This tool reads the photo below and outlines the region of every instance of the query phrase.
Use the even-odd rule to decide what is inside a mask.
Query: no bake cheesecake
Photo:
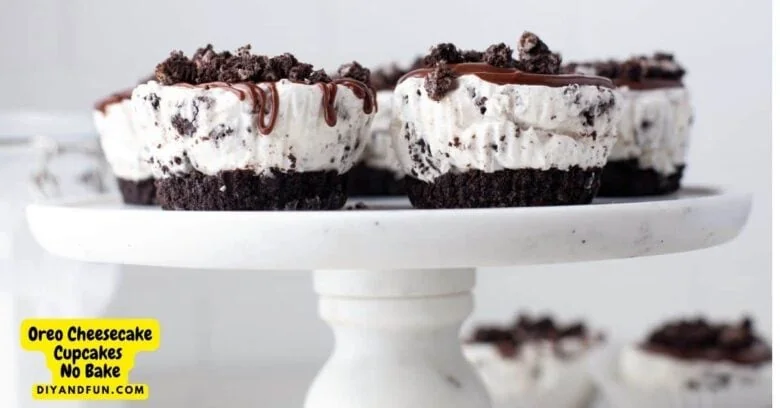
[[[163,208],[177,210],[325,210],[342,208],[347,198],[345,175],[360,158],[376,107],[375,93],[369,84],[370,71],[355,62],[342,66],[334,77],[299,60],[289,53],[270,58],[252,53],[248,45],[235,52],[217,52],[209,45],[198,50],[191,58],[178,51],[157,66],[155,79],[134,89],[131,103],[148,147],[152,172],[157,179],[157,197]]]
[[[616,139],[615,128],[620,108],[619,98],[610,79],[596,76],[561,74],[561,56],[552,52],[538,36],[527,32],[520,37],[517,53],[504,43],[493,45],[484,51],[463,51],[448,43],[436,45],[422,61],[425,67],[411,72],[399,80],[394,92],[394,118],[391,126],[396,152],[406,176],[407,193],[413,205],[420,208],[496,207],[583,204],[590,203],[599,188],[601,171]]]

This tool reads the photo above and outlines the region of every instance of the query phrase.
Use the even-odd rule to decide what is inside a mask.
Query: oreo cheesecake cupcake
[[[370,137],[368,141],[361,160],[349,173],[348,192],[350,196],[377,196],[404,195],[403,181],[405,174],[401,167],[391,143],[390,125],[393,113],[393,91],[398,80],[411,70],[418,68],[422,65],[422,59],[418,58],[407,68],[403,69],[396,64],[374,70],[371,75],[371,83],[376,92],[378,109],[372,124]]]
[[[534,318],[523,315],[511,326],[483,326],[476,329],[472,337],[462,347],[468,361],[473,365],[484,382],[495,407],[554,407],[559,408],[586,407],[592,398],[594,389],[586,369],[586,357],[601,341],[600,337],[591,334],[583,322],[560,326],[549,317]]]
[[[534,34],[526,32],[520,37],[517,54],[504,43],[493,45],[483,52],[458,50],[453,44],[438,44],[424,59],[425,67],[411,72],[399,80],[394,92],[394,119],[391,126],[396,152],[406,175],[407,192],[413,205],[419,208],[496,207],[589,204],[598,190],[601,170],[616,139],[615,126],[619,113],[620,103],[612,81],[606,78],[584,75],[565,75],[561,73],[561,58]]]
[[[334,78],[289,54],[274,57],[252,54],[249,46],[241,47],[236,53],[216,52],[210,45],[198,50],[191,58],[178,51],[157,66],[155,80],[139,86],[132,92],[132,102],[136,120],[145,137],[152,171],[157,180],[157,198],[164,209],[181,210],[328,210],[341,208],[347,200],[345,175],[360,158],[376,107],[374,90],[369,85],[370,71],[355,62],[342,66]]]
[[[151,166],[148,162],[148,155],[140,133],[134,121],[130,98],[132,89],[115,93],[99,101],[95,104],[93,113],[94,123],[99,136],[100,143],[107,162],[117,182],[123,201],[128,204],[151,205],[155,203],[155,184]]]
[[[617,127],[617,141],[611,152],[603,172],[600,194],[604,196],[638,196],[670,193],[679,189],[684,168],[693,116],[689,94],[682,81],[685,71],[670,54],[657,53],[652,56],[639,56],[621,62],[611,61],[566,64],[565,72],[597,75],[611,78],[617,86],[625,103]]]
[[[653,330],[649,336],[639,344],[626,346],[604,358],[596,367],[595,377],[606,397],[615,406],[656,407],[766,407],[771,405],[771,350],[769,345],[754,332],[750,318],[733,324],[712,323],[702,319],[670,321]]]

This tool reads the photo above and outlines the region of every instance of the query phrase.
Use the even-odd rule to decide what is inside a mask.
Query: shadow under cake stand
[[[314,269],[314,288],[319,297],[319,313],[335,333],[335,350],[310,387],[305,408],[485,408],[491,405],[484,386],[462,355],[458,330],[473,308],[472,292],[476,266],[514,266],[627,258],[690,251],[719,245],[737,236],[747,220],[751,206],[751,196],[709,188],[687,188],[667,197],[619,200],[598,199],[593,205],[580,206],[442,210],[414,210],[406,199],[366,200],[369,210],[319,212],[172,212],[124,205],[109,197],[78,201],[35,204],[28,207],[29,226],[40,245],[56,255],[85,261],[188,268],[274,270]]]

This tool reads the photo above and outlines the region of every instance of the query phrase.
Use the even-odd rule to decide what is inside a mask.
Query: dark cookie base
[[[684,166],[678,166],[676,172],[667,176],[661,174],[651,169],[639,169],[637,158],[628,160],[608,161],[602,173],[601,184],[599,195],[606,197],[626,197],[660,195],[674,192],[680,189],[680,182],[683,174]]]
[[[396,196],[405,194],[404,185],[404,178],[397,179],[394,173],[388,170],[372,168],[363,163],[359,163],[350,170],[347,177],[347,192],[349,196]]]
[[[496,207],[541,206],[589,204],[599,190],[599,177],[602,169],[596,168],[583,169],[574,167],[567,171],[554,169],[546,170],[527,169],[505,170],[489,173],[474,170],[460,174],[448,173],[437,178],[431,184],[409,177],[406,180],[407,193],[413,206],[417,208],[473,208]]]
[[[214,177],[195,172],[185,176],[176,176],[157,180],[157,199],[165,210],[235,211],[270,210],[333,210],[342,208],[346,202],[346,178],[334,171],[320,172],[287,173],[274,171],[272,176],[259,176],[249,170],[222,171]]]
[[[124,203],[136,205],[155,205],[156,203],[155,181],[151,178],[138,181],[127,180],[117,177],[117,184],[121,194]]]

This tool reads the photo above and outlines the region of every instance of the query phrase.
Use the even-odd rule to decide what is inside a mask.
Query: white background
[[[0,38],[3,54],[0,64],[0,109],[28,108],[88,111],[98,97],[129,85],[148,73],[174,48],[190,53],[207,41],[228,50],[250,42],[258,52],[273,54],[291,51],[301,59],[330,70],[353,58],[371,67],[385,62],[406,61],[435,42],[450,41],[463,48],[482,48],[499,41],[514,44],[523,30],[534,31],[567,59],[621,56],[660,49],[672,51],[689,70],[686,82],[693,94],[695,121],[686,183],[712,183],[754,192],[754,210],[749,224],[739,240],[722,247],[694,253],[633,260],[570,265],[480,270],[474,319],[507,320],[519,309],[551,312],[565,318],[585,317],[594,325],[607,329],[612,338],[634,339],[662,318],[701,312],[714,317],[735,318],[747,313],[753,315],[764,334],[770,329],[770,1],[599,0],[571,1],[535,0],[493,2],[396,0],[383,2],[350,0],[269,2],[250,1],[161,0],[157,1],[1,0]],[[106,291],[116,290],[106,312],[112,315],[151,316],[161,318],[166,337],[161,351],[138,360],[145,366],[170,367],[197,360],[248,364],[323,361],[331,345],[330,332],[317,318],[308,273],[173,271],[127,268],[114,279],[102,279]],[[43,269],[27,279],[51,279]],[[57,285],[51,285],[52,296],[62,297]]]

